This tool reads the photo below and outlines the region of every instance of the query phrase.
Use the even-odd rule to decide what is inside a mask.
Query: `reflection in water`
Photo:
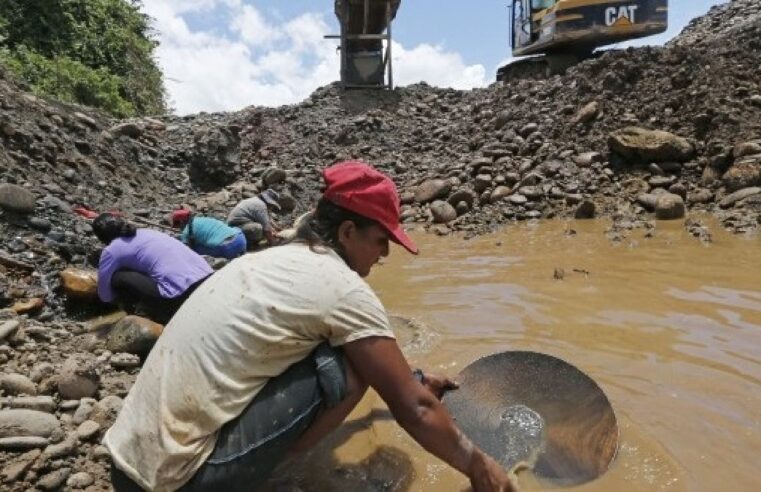
[[[416,258],[397,250],[368,278],[390,312],[417,319],[423,343],[408,343],[415,336],[398,332],[412,364],[453,375],[473,361],[485,355],[506,350],[530,350],[555,355],[582,369],[604,389],[619,417],[621,447],[612,468],[598,480],[572,489],[582,491],[761,491],[758,457],[761,453],[761,282],[758,275],[761,256],[758,240],[734,237],[711,225],[714,242],[707,246],[690,236],[678,222],[658,223],[650,240],[637,230],[622,244],[613,244],[605,238],[606,223],[593,222],[549,222],[511,227],[497,234],[468,241],[427,235],[416,237],[422,253]],[[372,391],[355,415],[363,423],[321,454],[307,481],[326,488],[302,490],[346,490],[340,469],[357,470],[366,477],[383,476],[392,466],[396,472],[372,485],[388,484],[390,490],[465,490],[468,480],[423,451],[389,418],[362,419],[385,406]],[[526,490],[539,490],[547,487],[527,473],[519,476]],[[565,234],[570,226],[577,234]]]

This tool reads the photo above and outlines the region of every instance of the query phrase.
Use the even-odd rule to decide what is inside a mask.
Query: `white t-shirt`
[[[148,357],[115,422],[103,439],[118,467],[141,486],[151,490],[175,490],[188,481],[213,451],[219,428],[240,414],[269,379],[282,373],[291,365],[305,358],[320,342],[328,341],[333,347],[368,337],[394,337],[384,308],[369,286],[333,250],[317,253],[304,244],[291,244],[240,257],[213,275],[196,290],[171,320]]]

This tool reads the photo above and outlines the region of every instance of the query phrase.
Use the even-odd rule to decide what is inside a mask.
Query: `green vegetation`
[[[84,104],[101,108],[117,116],[156,114],[166,112],[162,75],[153,58],[153,52],[157,45],[149,26],[149,18],[139,11],[140,0],[1,0],[0,5],[0,63],[27,84],[35,93],[51,96],[63,101]]]

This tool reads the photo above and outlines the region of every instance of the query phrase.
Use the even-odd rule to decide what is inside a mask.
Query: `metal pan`
[[[601,388],[589,377],[578,369],[560,359],[541,353],[522,351],[509,351],[481,358],[464,369],[458,377],[460,388],[445,395],[443,401],[462,431],[477,445],[509,470],[523,462],[540,478],[558,486],[573,486],[593,480],[606,471],[616,455],[619,432],[613,408]]]

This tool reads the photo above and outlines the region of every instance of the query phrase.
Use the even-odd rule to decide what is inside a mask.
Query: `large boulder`
[[[637,127],[628,127],[614,132],[609,135],[608,143],[611,150],[619,154],[628,160],[648,163],[670,161],[685,162],[690,160],[695,155],[695,150],[692,144],[686,139],[665,131],[644,129]]]
[[[148,353],[163,331],[163,326],[148,319],[142,317],[131,315],[123,318],[113,326],[106,339],[106,348],[112,352],[117,353],[123,352],[139,355],[144,355]]]
[[[70,298],[86,300],[91,300],[97,298],[97,271],[87,269],[81,269],[70,267],[60,272],[60,276],[63,289],[66,295]]]
[[[3,182],[0,186],[0,208],[9,211],[24,214],[30,214],[34,212],[35,206],[35,197],[32,192],[18,185]]]

